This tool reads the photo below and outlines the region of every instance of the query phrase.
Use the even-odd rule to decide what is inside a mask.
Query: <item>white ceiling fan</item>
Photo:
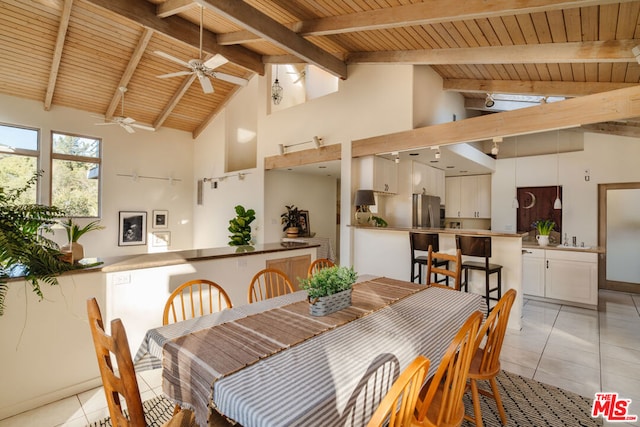
[[[183,76],[195,74],[198,78],[204,93],[214,93],[214,88],[209,78],[211,77],[226,81],[238,85],[245,86],[249,80],[224,73],[214,71],[214,69],[223,65],[229,61],[224,56],[217,54],[206,61],[203,61],[202,48],[203,26],[203,8],[200,6],[200,25],[199,58],[190,60],[187,62],[161,51],[154,51],[155,54],[189,69],[189,71],[182,71],[160,75],[156,77],[163,78],[167,78],[179,76]]]
[[[135,132],[134,128],[137,128],[152,131],[156,131],[153,127],[140,124],[136,123],[136,120],[130,117],[126,117],[124,114],[124,98],[127,87],[120,87],[119,89],[121,93],[121,116],[116,116],[112,117],[109,121],[102,123],[95,123],[95,125],[107,125],[118,124],[123,128],[129,133],[133,133]],[[99,118],[103,118],[101,117],[97,116]]]

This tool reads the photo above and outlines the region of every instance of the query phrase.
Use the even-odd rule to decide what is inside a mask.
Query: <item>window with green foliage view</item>
[[[52,197],[51,204],[61,209],[70,217],[98,217],[100,213],[99,199],[100,187],[101,140],[89,137],[52,132]]]
[[[36,129],[0,124],[0,187],[8,191],[23,188],[26,182],[38,172],[39,145],[39,131]],[[19,195],[16,202],[22,204],[33,204],[37,202],[37,187],[34,185]]]

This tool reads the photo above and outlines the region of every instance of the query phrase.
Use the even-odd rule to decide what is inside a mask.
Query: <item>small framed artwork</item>
[[[156,231],[152,233],[152,246],[157,247],[167,247],[171,245],[171,233],[168,231]]]
[[[306,210],[301,210],[299,211],[300,217],[300,235],[303,236],[309,236],[310,234],[309,212]]]
[[[119,211],[119,234],[118,245],[121,246],[146,245],[147,212],[127,211]]]
[[[166,210],[154,210],[153,213],[153,220],[152,227],[155,228],[167,228],[168,226],[168,211]]]

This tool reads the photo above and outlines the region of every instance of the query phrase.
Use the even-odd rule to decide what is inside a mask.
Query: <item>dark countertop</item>
[[[278,242],[253,245],[253,246],[224,247],[186,250],[166,252],[102,258],[85,258],[80,261],[81,264],[89,265],[100,263],[99,265],[67,272],[61,275],[78,274],[96,272],[108,273],[122,271],[177,265],[195,261],[200,261],[278,252],[300,249],[319,247],[320,244],[293,242]],[[20,276],[8,280],[20,280]]]
[[[528,234],[514,231],[498,231],[474,229],[441,228],[411,227],[397,227],[395,226],[383,227],[361,226],[355,225],[351,225],[351,227],[362,229],[378,230],[383,231],[402,231],[413,232],[436,233],[450,234],[471,235],[479,236],[502,237],[508,237],[521,238]]]

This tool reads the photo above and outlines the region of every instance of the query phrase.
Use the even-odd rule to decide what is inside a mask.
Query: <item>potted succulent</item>
[[[323,316],[345,308],[351,305],[351,295],[352,287],[357,278],[357,274],[352,267],[347,267],[334,266],[323,268],[313,275],[305,279],[300,279],[300,287],[307,291],[310,314],[316,316]]]
[[[543,220],[538,220],[532,224],[535,229],[537,233],[536,238],[540,246],[547,246],[549,243],[549,236],[551,232],[555,227],[555,221],[548,219]]]
[[[78,241],[80,237],[88,232],[95,230],[103,229],[104,227],[99,225],[99,220],[92,221],[83,227],[81,227],[70,218],[59,223],[66,229],[66,231],[69,244],[64,245],[60,248],[62,252],[71,252],[72,256],[71,263],[77,262],[84,258],[84,250],[82,245]]]
[[[300,213],[298,208],[294,205],[289,205],[291,206],[286,206],[287,211],[281,214],[281,223],[284,224],[283,231],[285,231],[288,237],[294,237],[298,236],[300,228]]]
[[[255,220],[255,211],[252,209],[246,209],[240,205],[235,206],[236,217],[230,220],[228,230],[233,234],[229,236],[230,240],[228,244],[231,246],[247,246],[251,244],[251,228],[250,224]]]

